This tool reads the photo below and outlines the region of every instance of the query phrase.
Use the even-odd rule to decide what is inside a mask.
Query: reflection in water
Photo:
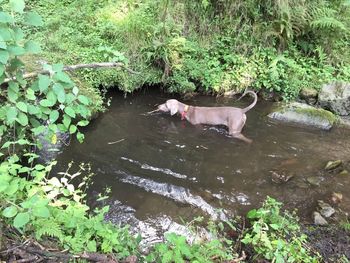
[[[299,208],[301,215],[308,217],[317,200],[335,191],[343,193],[344,198],[350,198],[349,188],[350,182],[348,178],[318,174],[328,160],[337,159],[349,160],[350,152],[349,131],[337,129],[328,132],[288,126],[271,122],[265,117],[272,104],[262,101],[253,109],[247,113],[247,122],[242,133],[254,141],[249,145],[226,136],[226,129],[222,127],[194,126],[185,121],[181,121],[179,116],[171,116],[166,114],[142,115],[167,99],[166,95],[151,92],[147,94],[135,95],[125,99],[121,96],[115,96],[108,111],[95,120],[86,128],[84,144],[80,144],[74,140],[58,157],[59,165],[55,170],[64,170],[68,162],[90,162],[96,174],[91,193],[100,191],[107,186],[112,188],[111,198],[135,209],[137,218],[144,218],[165,214],[174,218],[182,217],[187,218],[202,214],[217,215],[215,209],[220,207],[231,213],[244,213],[252,208],[260,205],[267,195],[284,202],[287,206]],[[249,98],[238,104],[232,100],[224,100],[201,96],[185,103],[193,105],[210,106],[230,105],[244,107],[250,103]],[[286,176],[294,175],[287,183],[275,183],[271,177],[272,171],[280,173]],[[306,178],[320,175],[323,179],[318,187],[311,185]]]

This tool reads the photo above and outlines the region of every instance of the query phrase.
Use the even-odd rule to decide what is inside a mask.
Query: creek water
[[[111,187],[110,200],[115,200],[114,204],[127,207],[140,220],[161,215],[166,215],[176,220],[183,218],[187,220],[199,215],[203,215],[215,218],[233,214],[243,214],[253,208],[260,206],[267,195],[283,201],[288,208],[297,208],[301,217],[309,219],[318,199],[324,199],[333,192],[341,192],[345,198],[350,198],[349,188],[350,184],[350,176],[326,175],[321,172],[327,161],[336,159],[349,160],[350,152],[349,130],[335,129],[328,132],[272,122],[266,117],[273,103],[261,101],[247,114],[247,122],[243,131],[244,135],[254,141],[250,144],[228,137],[224,127],[194,126],[176,116],[160,114],[143,115],[172,96],[148,89],[125,98],[119,93],[112,94],[112,101],[106,112],[102,114],[85,129],[85,142],[81,144],[74,140],[57,156],[58,162],[55,171],[65,171],[69,161],[90,163],[95,174],[88,195],[95,196],[106,187]],[[253,99],[248,97],[238,102],[232,99],[203,96],[197,96],[185,103],[200,106],[231,106],[244,107],[250,104]],[[293,177],[288,182],[280,183],[273,179],[275,173]],[[308,177],[317,177],[319,187],[308,183]],[[223,208],[223,213],[216,211]]]

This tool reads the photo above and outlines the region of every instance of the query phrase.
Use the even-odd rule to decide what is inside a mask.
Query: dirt
[[[306,227],[304,231],[307,236],[308,236],[309,244],[312,250],[319,253],[325,262],[347,262],[344,258],[350,260],[350,230],[346,230],[338,225],[330,225],[332,226],[320,227],[322,226],[314,227]]]

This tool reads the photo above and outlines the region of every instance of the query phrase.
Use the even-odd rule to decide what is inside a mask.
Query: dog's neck
[[[181,116],[181,120],[184,120],[185,119],[190,106],[185,104],[181,103],[182,109],[180,109]]]

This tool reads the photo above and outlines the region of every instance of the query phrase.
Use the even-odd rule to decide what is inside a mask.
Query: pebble
[[[326,170],[328,170],[329,171],[334,169],[338,167],[342,164],[342,161],[340,160],[336,160],[334,161],[330,161],[326,164],[325,169]]]
[[[322,216],[319,212],[314,212],[313,214],[314,220],[314,224],[319,225],[327,225],[328,223]]]

